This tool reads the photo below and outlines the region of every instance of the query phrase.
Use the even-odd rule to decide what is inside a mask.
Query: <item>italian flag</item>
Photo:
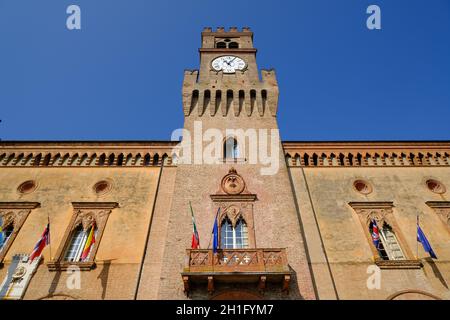
[[[95,239],[95,221],[91,227],[90,232],[87,239],[82,253],[81,260],[83,261],[88,257],[92,247],[96,240]]]
[[[192,241],[191,248],[194,249],[199,249],[200,247],[200,241],[199,236],[196,225],[193,211],[191,203],[189,202],[191,213],[193,228]]]

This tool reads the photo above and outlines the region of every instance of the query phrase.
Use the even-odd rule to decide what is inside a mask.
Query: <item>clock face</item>
[[[246,64],[243,59],[240,58],[235,56],[222,56],[217,58],[212,61],[212,68],[216,71],[223,71],[223,73],[234,73],[238,70],[243,70],[246,68]]]

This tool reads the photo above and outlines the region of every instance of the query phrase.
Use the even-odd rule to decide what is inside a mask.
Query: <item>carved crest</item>
[[[223,191],[227,194],[232,195],[241,194],[245,189],[245,183],[243,178],[238,174],[234,168],[231,168],[226,176],[224,176],[221,182],[221,187]]]

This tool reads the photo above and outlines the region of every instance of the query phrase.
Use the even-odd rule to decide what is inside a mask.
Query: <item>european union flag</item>
[[[432,248],[425,235],[421,229],[419,225],[417,225],[417,241],[421,242],[425,251],[429,253],[432,258],[437,259],[437,257]]]
[[[218,245],[218,215],[220,211],[220,206],[217,212],[213,228],[213,253],[217,253],[218,247],[219,243]]]

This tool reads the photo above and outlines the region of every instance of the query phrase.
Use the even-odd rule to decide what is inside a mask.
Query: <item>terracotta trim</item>
[[[434,209],[437,208],[450,208],[450,201],[427,201],[426,204],[430,207]]]
[[[56,262],[49,262],[46,264],[48,268],[49,271],[66,271],[70,269],[70,268],[77,267],[82,271],[89,271],[95,268],[96,264],[94,261],[84,262],[58,262],[54,261]]]
[[[40,207],[40,203],[38,202],[0,202],[0,209],[34,209]]]
[[[373,202],[349,202],[349,205],[354,209],[390,209],[394,207],[393,202],[389,201],[377,201]]]
[[[213,202],[253,202],[257,200],[257,195],[255,194],[239,194],[235,195],[221,194],[217,194],[213,195],[210,195],[210,199],[211,198]]]
[[[74,209],[113,209],[119,207],[119,204],[116,202],[72,202],[72,205]]]
[[[375,264],[381,269],[418,269],[422,268],[423,264],[420,260],[416,260],[412,259],[414,260],[375,260]]]

